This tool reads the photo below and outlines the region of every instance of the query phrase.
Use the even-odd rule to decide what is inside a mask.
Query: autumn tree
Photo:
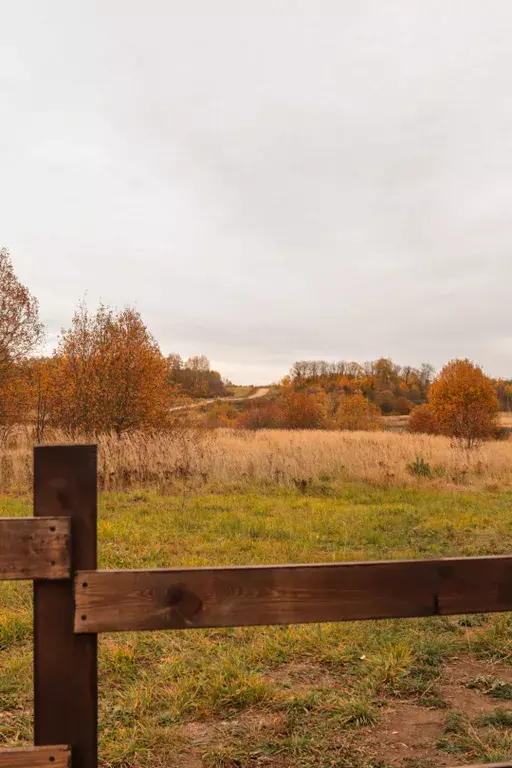
[[[390,358],[380,358],[372,364],[372,373],[375,391],[393,390],[399,381],[399,373],[400,369],[398,365],[394,364]]]
[[[42,442],[44,439],[54,413],[55,399],[57,395],[57,387],[62,383],[57,380],[58,362],[55,357],[32,357],[23,362],[22,369],[22,378],[29,404],[28,408],[34,429],[35,442]]]
[[[404,396],[399,396],[394,398],[392,402],[392,409],[395,414],[402,415],[407,415],[411,412],[412,406],[411,402]]]
[[[176,378],[178,377],[184,366],[184,363],[181,355],[174,353],[170,353],[167,357],[168,364],[171,377]]]
[[[1,248],[0,253],[0,427],[3,437],[16,424],[27,420],[29,413],[28,393],[21,363],[41,342],[44,336],[44,328],[39,319],[38,304],[37,300],[19,280],[15,274],[10,255],[7,249]]]
[[[226,395],[226,386],[218,372],[211,369],[210,362],[206,356],[202,355],[190,357],[186,362],[182,360],[181,356],[173,353],[167,356],[167,360],[169,371],[169,380],[172,385],[179,387],[182,394],[194,397],[214,397]]]
[[[0,251],[0,365],[20,360],[33,351],[43,339],[44,329],[39,319],[38,301],[19,280],[15,275],[10,255],[7,249],[3,248]]]
[[[505,411],[512,411],[512,380],[505,380],[500,378],[494,381],[495,388],[499,403],[500,410]]]
[[[169,391],[167,383],[167,366],[156,341],[145,326],[139,313],[130,307],[120,312],[108,311],[104,334],[100,341],[100,352],[101,358],[99,362],[100,384],[100,412],[104,430],[114,430],[117,434],[138,429],[151,429],[163,427],[168,420],[169,400]]]
[[[422,363],[420,367],[419,378],[420,385],[423,391],[427,392],[431,385],[435,375],[435,368],[431,364],[427,363]]]
[[[291,387],[284,390],[280,404],[282,411],[282,426],[291,429],[318,429],[324,427],[325,413],[325,403],[321,393],[313,396],[309,395],[306,391],[296,391]]]
[[[120,434],[127,431],[161,428],[168,422],[169,400],[168,365],[156,342],[144,324],[139,313],[130,307],[119,311],[101,305],[95,314],[90,314],[85,305],[80,305],[73,319],[72,327],[63,333],[55,357],[55,369],[58,397],[54,405],[53,422],[75,434],[91,435],[110,431]]]
[[[351,395],[343,395],[341,399],[336,418],[336,424],[338,428],[350,430],[374,430],[378,428],[379,424],[377,416],[377,410],[375,406],[367,400],[361,392],[357,392]]]
[[[394,396],[392,391],[386,389],[379,392],[378,393],[375,400],[381,411],[384,415],[392,413],[393,411]]]
[[[15,362],[1,367],[0,390],[0,438],[3,442],[12,432],[17,425],[30,425],[32,413],[32,403],[30,392],[24,372],[22,362]]]
[[[441,429],[432,408],[429,404],[423,404],[414,408],[411,413],[408,422],[407,427],[410,432],[425,434],[439,434]]]
[[[100,422],[98,411],[99,393],[99,359],[98,342],[101,336],[107,310],[101,307],[95,315],[91,315],[84,303],[80,303],[73,317],[71,328],[63,331],[55,358],[55,371],[56,389],[52,420],[53,425],[69,431],[73,437],[80,434],[90,436],[99,431],[98,427]]]
[[[496,435],[498,427],[497,419],[499,407],[495,389],[492,382],[483,372],[481,368],[467,359],[452,361],[445,366],[431,385],[429,395],[430,406],[442,433],[463,441],[469,449],[478,441],[488,439]]]

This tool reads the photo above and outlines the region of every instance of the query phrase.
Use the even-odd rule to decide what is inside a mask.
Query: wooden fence
[[[428,560],[220,568],[105,571],[96,570],[97,462],[96,445],[35,447],[34,457],[34,518],[0,518],[0,579],[29,579],[34,581],[34,747],[0,750],[0,768],[31,768],[51,765],[55,768],[97,768],[97,633],[108,631],[183,629],[282,624],[512,611],[512,557],[487,557]],[[512,768],[512,762],[505,762],[500,768]]]

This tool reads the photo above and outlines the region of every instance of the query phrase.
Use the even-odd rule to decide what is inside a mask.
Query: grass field
[[[360,481],[387,487],[421,487],[427,489],[453,489],[504,490],[512,486],[512,440],[489,441],[469,451],[445,437],[410,434],[390,431],[364,432],[347,432],[320,430],[264,430],[253,432],[244,430],[189,428],[178,428],[174,431],[152,435],[137,433],[123,436],[105,435],[99,437],[99,482],[102,490],[115,491],[141,487],[153,487],[165,494],[194,494],[207,492],[261,490],[306,488],[329,494],[333,486]],[[0,493],[29,493],[32,485],[32,435],[26,430],[12,435],[0,449]],[[69,436],[59,432],[48,435],[48,442],[70,443]]]
[[[101,762],[107,766],[233,767],[238,766],[373,768],[427,768],[512,758],[512,621],[508,615],[497,615],[288,627],[106,635],[100,640],[100,684]],[[146,490],[101,494],[99,530],[100,567],[147,567],[352,560],[505,553],[512,550],[512,493],[378,487],[362,484],[332,484],[326,481],[292,490],[280,485],[263,491],[167,496]],[[0,589],[0,744],[15,745],[31,741],[31,589],[29,584],[3,583]],[[0,516],[32,514],[28,495],[0,500]]]

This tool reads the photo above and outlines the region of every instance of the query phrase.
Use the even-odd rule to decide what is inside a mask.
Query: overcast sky
[[[165,353],[206,354],[223,373],[239,383],[264,383],[281,377],[295,359],[314,358],[364,360],[384,355],[404,364],[429,361],[438,367],[450,357],[470,356],[492,375],[512,376],[512,7],[510,0],[100,0],[0,0],[0,244],[10,248],[18,275],[38,297],[51,344],[85,293],[90,304],[136,305]]]

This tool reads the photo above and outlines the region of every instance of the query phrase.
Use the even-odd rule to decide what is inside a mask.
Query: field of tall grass
[[[120,437],[109,435],[99,437],[99,481],[101,490],[119,490],[150,486],[165,492],[237,489],[277,485],[289,488],[297,487],[305,491],[313,486],[327,487],[353,480],[362,481],[387,487],[426,486],[440,489],[463,488],[490,490],[506,489],[512,487],[512,441],[490,441],[469,451],[445,437],[389,432],[356,432],[269,430],[254,432],[228,429],[206,430],[198,428],[151,435],[138,433]],[[26,492],[32,487],[32,441],[29,433],[20,431],[9,438],[0,450],[0,492]],[[69,437],[61,433],[54,433],[48,442],[70,442]]]

